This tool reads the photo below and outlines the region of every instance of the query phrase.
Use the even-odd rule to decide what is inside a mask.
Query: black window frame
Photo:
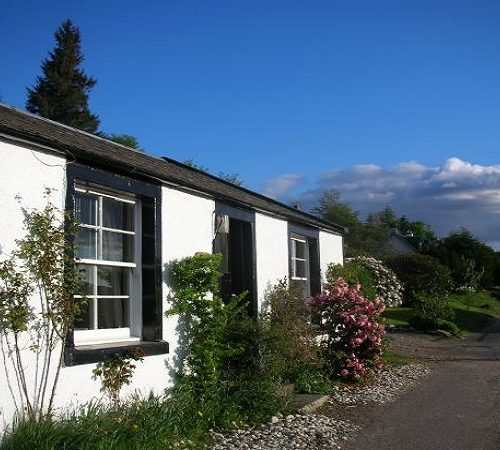
[[[163,340],[162,329],[163,316],[162,285],[161,226],[161,186],[156,185],[98,168],[77,163],[67,164],[67,180],[65,206],[67,211],[73,211],[74,204],[75,184],[81,185],[86,183],[135,195],[141,199],[142,215],[142,262],[141,266],[142,274],[142,341],[75,346],[74,335],[72,329],[68,334],[64,351],[64,360],[65,366],[69,366],[92,363],[103,361],[116,354],[128,355],[133,348],[142,348],[147,356],[169,353],[169,344]]]

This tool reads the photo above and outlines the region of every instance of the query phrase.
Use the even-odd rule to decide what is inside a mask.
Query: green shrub
[[[325,372],[322,367],[305,366],[295,374],[294,382],[296,391],[301,393],[316,394],[327,394],[331,393],[334,382],[328,376]]]
[[[454,312],[448,300],[448,296],[426,293],[417,293],[414,304],[414,309],[423,316],[435,322],[442,319],[447,320],[452,320],[454,316]]]
[[[293,383],[297,374],[310,365],[318,365],[318,349],[315,342],[315,332],[309,320],[310,313],[306,305],[299,287],[295,286],[289,286],[285,278],[267,290],[263,311],[258,318],[248,317],[239,317],[228,323],[226,341],[239,351],[224,358],[224,379],[265,378],[276,383]]]
[[[372,300],[377,296],[377,291],[375,287],[375,281],[371,271],[358,261],[356,260],[351,260],[343,265],[341,264],[329,264],[327,269],[326,278],[328,283],[332,284],[339,279],[343,279],[350,285],[355,285],[359,283],[361,286],[361,292],[365,298]]]
[[[184,322],[186,330],[188,344],[179,377],[201,395],[209,395],[212,388],[221,378],[224,358],[230,355],[235,355],[243,351],[237,346],[233,346],[227,338],[229,324],[245,316],[246,306],[242,296],[233,296],[225,303],[219,295],[219,284],[221,255],[215,255],[203,253],[198,253],[193,256],[174,261],[170,264],[170,283],[174,290],[172,307],[166,312],[166,316],[179,314]]]
[[[449,332],[455,335],[460,335],[461,331],[459,327],[453,322],[448,320],[439,320],[435,321],[429,318],[427,318],[418,313],[409,320],[409,324],[416,329],[424,331],[438,330],[444,330]]]
[[[408,321],[410,325],[417,329],[424,330],[431,330],[440,329],[449,331],[455,334],[459,334],[460,330],[452,321],[454,318],[454,311],[450,304],[447,296],[432,294],[418,293],[414,302],[415,316]]]
[[[274,364],[284,364],[285,368],[283,374],[285,381],[292,381],[293,375],[304,366],[318,364],[318,350],[315,340],[316,335],[313,327],[310,322],[310,312],[303,297],[300,287],[288,284],[286,279],[283,279],[267,291],[265,297],[264,310],[261,319],[269,334],[269,345],[266,350],[269,358],[278,360]]]
[[[390,256],[386,260],[387,265],[394,271],[403,284],[404,288],[404,296],[405,304],[412,304],[416,301],[419,294],[427,294],[441,296],[448,294],[452,287],[451,275],[449,269],[441,264],[438,260],[430,256],[415,253],[411,254]]]

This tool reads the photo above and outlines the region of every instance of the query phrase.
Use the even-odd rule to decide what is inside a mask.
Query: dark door
[[[247,291],[245,300],[249,302],[249,314],[255,313],[253,304],[254,292],[254,267],[253,248],[252,225],[251,223],[234,219],[230,219],[229,236],[229,270],[231,274],[231,290],[232,294],[240,294]]]
[[[228,217],[225,218],[229,222],[227,227],[221,227],[216,236],[214,243],[214,252],[223,254],[223,259],[222,264],[221,293],[224,299],[228,300],[231,295],[237,295],[246,292],[245,302],[248,302],[248,310],[249,314],[256,314],[254,279],[254,257],[253,240],[252,223]]]

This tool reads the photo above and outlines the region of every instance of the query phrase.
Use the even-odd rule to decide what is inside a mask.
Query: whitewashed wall
[[[320,231],[319,236],[320,258],[320,264],[322,280],[324,282],[326,281],[325,277],[327,268],[330,263],[343,264],[343,238],[342,236],[324,231]]]
[[[278,219],[260,213],[256,213],[255,217],[256,255],[257,290],[259,309],[260,309],[265,298],[265,294],[267,289],[275,284],[279,280],[288,277],[289,272],[288,249],[288,236],[287,221]]]
[[[41,209],[47,204],[43,194],[46,188],[54,189],[50,197],[52,203],[59,208],[63,208],[65,195],[65,170],[66,162],[64,158],[41,152],[2,141],[0,141],[0,167],[1,171],[0,184],[0,195],[2,210],[0,217],[0,259],[5,259],[15,247],[15,240],[22,238],[25,234],[22,207]],[[11,397],[7,387],[7,381],[2,359],[0,359],[1,368],[0,373],[0,432],[6,422],[9,423],[15,411]],[[34,373],[35,361],[31,352],[27,351],[25,355],[26,366],[25,370],[29,384]]]
[[[163,186],[162,191],[162,257],[164,266],[173,260],[194,255],[197,252],[212,253],[213,227],[215,204],[214,200],[194,195]],[[176,353],[178,346],[178,322],[176,317],[165,317],[163,321],[163,339],[169,343],[168,372],[170,382],[176,368]],[[165,311],[170,304],[169,299],[170,291],[164,278],[163,298]],[[159,371],[166,376],[167,372],[165,366]]]

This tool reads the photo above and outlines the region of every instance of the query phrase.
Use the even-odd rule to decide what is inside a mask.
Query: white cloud
[[[340,193],[342,199],[364,215],[389,205],[399,214],[404,214],[412,220],[422,220],[428,223],[442,236],[463,226],[469,229],[480,239],[494,244],[500,241],[500,165],[489,166],[473,164],[454,157],[447,160],[439,167],[428,167],[413,161],[400,163],[390,168],[384,168],[374,165],[362,165],[342,170],[331,170],[317,175],[316,188],[297,195],[290,195],[292,188],[296,188],[304,182],[303,178],[297,175],[279,177],[269,183],[265,195],[272,193],[274,197],[286,202],[296,202],[312,208],[325,190],[334,189]]]
[[[284,197],[290,194],[291,191],[296,187],[300,185],[304,182],[305,178],[303,175],[287,174],[278,177],[270,180],[264,183],[264,189],[262,190],[262,194],[275,199]]]

